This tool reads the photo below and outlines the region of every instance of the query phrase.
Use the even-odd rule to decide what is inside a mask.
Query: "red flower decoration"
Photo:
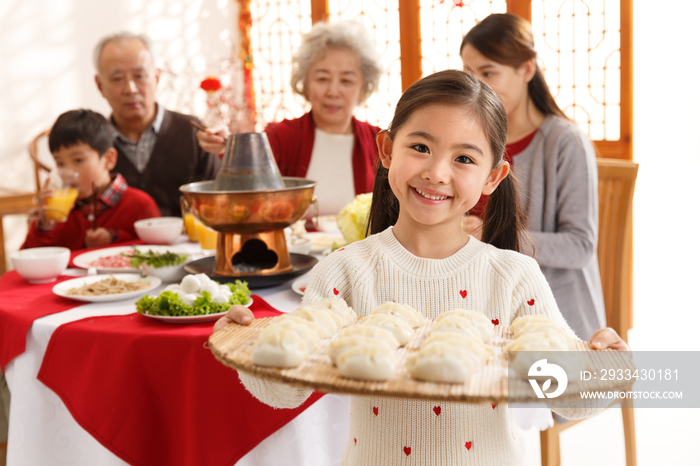
[[[222,88],[221,82],[215,77],[210,76],[202,80],[199,87],[209,93],[214,92]]]

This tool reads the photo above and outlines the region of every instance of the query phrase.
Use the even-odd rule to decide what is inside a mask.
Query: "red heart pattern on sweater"
[[[433,410],[437,417],[438,416],[439,416],[441,412],[441,408],[440,406],[436,406],[432,408],[434,409]]]
[[[460,290],[459,293],[460,294],[462,298],[466,298],[467,294],[467,291],[465,290]]]
[[[409,456],[411,453],[411,448],[409,447],[404,447],[403,449],[405,454],[407,455],[405,456]]]
[[[344,247],[337,250],[338,251],[343,251],[345,248]]]
[[[378,407],[373,407],[373,412],[375,416],[378,416]]]
[[[491,405],[492,409],[495,409],[497,405],[495,404],[493,404]]]
[[[335,288],[333,288],[333,291],[334,295],[338,295],[339,293],[339,291]]]
[[[528,301],[527,300],[527,304],[530,306],[533,306],[535,302],[534,298]]]
[[[466,449],[469,450],[470,450],[472,446],[472,442],[471,441],[467,441],[465,444]]]
[[[357,445],[357,440],[358,439],[354,438],[354,444]]]
[[[499,319],[492,319],[491,321],[493,325],[499,325]]]

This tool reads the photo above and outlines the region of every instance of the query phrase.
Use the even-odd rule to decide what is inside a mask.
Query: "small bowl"
[[[179,217],[157,217],[155,218],[143,219],[134,223],[134,227],[139,238],[147,244],[172,244],[182,234],[183,228],[183,219]]]
[[[187,273],[184,268],[185,263],[177,265],[159,267],[157,268],[153,266],[144,264],[141,266],[141,270],[144,274],[157,277],[164,283],[180,282]]]
[[[309,238],[292,236],[288,240],[287,244],[287,248],[289,253],[293,253],[307,255],[311,252],[312,243]]]
[[[70,249],[63,247],[38,247],[13,252],[10,256],[14,267],[18,274],[24,278],[30,283],[35,284],[53,282],[65,271],[68,265],[70,257]]]

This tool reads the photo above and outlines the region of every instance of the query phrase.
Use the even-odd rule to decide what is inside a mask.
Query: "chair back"
[[[612,327],[626,342],[628,331],[632,326],[632,281],[631,258],[632,240],[631,236],[633,196],[638,169],[638,163],[626,160],[598,158],[599,220],[599,231],[597,251],[608,326]]]
[[[40,160],[40,146],[42,138],[46,144],[50,130],[46,129],[33,138],[28,147],[28,151],[34,165],[36,189],[37,193],[41,190],[42,177],[40,173],[44,172],[49,173],[52,168]]]

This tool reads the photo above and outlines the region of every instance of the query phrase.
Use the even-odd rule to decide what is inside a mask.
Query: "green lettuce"
[[[163,316],[193,316],[215,314],[225,312],[233,305],[240,304],[246,304],[249,300],[250,291],[247,283],[236,279],[235,283],[225,283],[231,289],[232,294],[227,303],[218,304],[211,300],[211,294],[206,291],[190,305],[186,304],[179,295],[171,291],[164,291],[157,296],[152,297],[148,294],[139,299],[136,303],[136,307],[139,314],[145,314]]]

